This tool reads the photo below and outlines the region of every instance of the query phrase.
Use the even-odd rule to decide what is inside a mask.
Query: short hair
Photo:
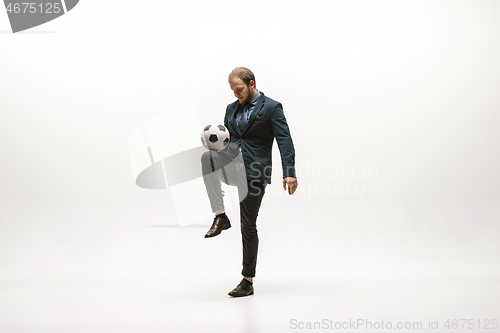
[[[251,80],[253,80],[256,87],[255,78],[255,77],[252,71],[244,67],[236,67],[229,75],[228,80],[235,76],[240,78],[247,86],[249,85]]]

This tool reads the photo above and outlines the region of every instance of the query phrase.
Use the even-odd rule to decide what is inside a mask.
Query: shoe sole
[[[234,295],[228,294],[229,296],[234,297],[243,297],[247,296],[254,295],[254,292],[253,291],[248,294],[246,295]]]

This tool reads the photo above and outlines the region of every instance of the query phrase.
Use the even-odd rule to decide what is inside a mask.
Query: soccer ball
[[[204,129],[201,134],[201,141],[204,147],[209,150],[213,150],[218,151],[222,150],[228,146],[230,139],[230,135],[228,130],[225,126],[221,125],[214,125],[208,124]]]

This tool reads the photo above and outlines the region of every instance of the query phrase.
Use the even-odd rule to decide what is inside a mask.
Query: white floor
[[[296,331],[435,332],[499,332],[499,328],[493,329],[500,320],[500,281],[334,281],[330,282],[286,281],[265,281],[255,280],[255,295],[243,298],[232,298],[226,295],[239,281],[228,280],[220,281],[171,281],[153,282],[51,283],[5,283],[0,286],[0,333],[27,333],[118,332],[123,333],[134,332],[292,332]],[[429,322],[439,325],[437,329],[429,329]],[[462,330],[463,319],[470,319]],[[449,328],[444,326],[449,319]]]

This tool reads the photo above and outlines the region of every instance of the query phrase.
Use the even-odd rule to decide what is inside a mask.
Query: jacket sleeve
[[[229,129],[228,124],[228,108],[227,106],[226,111],[224,118],[224,126],[228,129]]]
[[[288,125],[286,121],[281,103],[278,103],[274,108],[272,113],[271,120],[271,125],[274,137],[275,137],[280,151],[282,167],[283,171],[283,177],[296,177],[295,166],[295,152],[293,142],[290,133]]]

